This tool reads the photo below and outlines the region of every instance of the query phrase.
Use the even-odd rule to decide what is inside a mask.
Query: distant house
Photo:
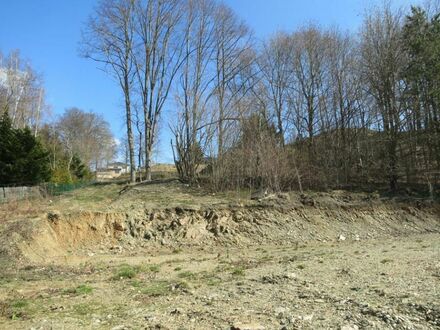
[[[113,163],[109,163],[107,167],[109,169],[111,169],[120,170],[120,174],[130,173],[130,165],[129,165],[125,163],[119,162],[115,162]]]
[[[104,180],[116,178],[122,175],[122,174],[129,173],[130,169],[130,165],[120,162],[116,162],[112,163],[109,163],[107,167],[103,168],[97,169],[96,174],[96,179],[99,180]]]

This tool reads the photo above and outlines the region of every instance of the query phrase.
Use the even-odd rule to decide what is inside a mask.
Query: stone
[[[265,330],[265,327],[259,324],[255,323],[235,323],[235,324],[231,326],[230,330]]]
[[[341,330],[359,330],[359,327],[356,325],[345,325],[341,327]]]
[[[341,233],[338,237],[338,241],[345,241],[346,239],[347,238],[343,235]]]

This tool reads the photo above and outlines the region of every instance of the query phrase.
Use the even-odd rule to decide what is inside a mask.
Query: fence
[[[42,197],[51,196],[57,196],[70,191],[84,187],[89,186],[95,182],[80,182],[78,183],[65,183],[61,184],[53,183],[46,183],[35,186],[16,186],[0,187],[0,203],[19,200]]]

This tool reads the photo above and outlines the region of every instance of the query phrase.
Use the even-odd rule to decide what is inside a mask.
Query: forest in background
[[[192,184],[204,184],[215,190],[268,187],[274,190],[385,187],[393,192],[406,188],[419,188],[433,195],[440,181],[440,7],[438,1],[427,2],[425,6],[413,6],[409,10],[395,9],[387,2],[366,12],[359,31],[346,31],[309,24],[292,31],[278,31],[266,40],[257,41],[248,25],[225,4],[214,0],[101,0],[82,31],[79,55],[97,62],[119,85],[124,102],[123,112],[126,126],[125,153],[131,166],[130,181],[151,180],[151,161],[160,130],[166,129],[160,122],[165,108],[169,109],[171,121],[167,123],[173,135],[170,145],[180,180]],[[12,175],[18,162],[14,154],[32,155],[33,144],[44,153],[36,152],[51,174],[40,176],[52,182],[71,182],[80,180],[115,157],[116,145],[108,124],[102,116],[75,108],[68,109],[54,120],[47,120],[50,106],[46,104],[43,80],[22,58],[17,51],[0,58],[0,103],[3,135],[0,143],[2,183],[17,184],[20,180]],[[32,138],[36,141],[17,147],[21,142]],[[36,161],[27,159],[28,165]]]
[[[440,179],[440,19],[438,2],[429,2],[423,7],[413,6],[408,12],[393,9],[389,2],[366,12],[360,31],[346,32],[310,24],[293,31],[276,32],[269,40],[257,42],[248,26],[225,4],[212,0],[102,0],[83,30],[82,55],[98,62],[119,84],[124,97],[127,134],[127,153],[132,166],[137,162],[147,170],[146,180],[150,179],[151,155],[157,135],[159,119],[165,104],[170,104],[174,121],[169,123],[174,136],[171,142],[176,166],[181,180],[191,183],[206,183],[215,190],[245,187],[269,187],[276,190],[293,189],[322,189],[336,187],[386,186],[393,192],[400,187],[421,186],[432,194]],[[135,181],[134,165],[131,180]]]

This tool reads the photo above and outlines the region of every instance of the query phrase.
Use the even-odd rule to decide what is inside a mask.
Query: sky
[[[22,57],[31,63],[32,67],[43,76],[47,97],[47,103],[51,106],[53,119],[60,115],[66,108],[73,107],[102,114],[109,123],[116,138],[121,139],[124,135],[124,114],[123,99],[117,84],[92,61],[79,57],[78,46],[81,35],[81,30],[98,2],[94,0],[0,0],[0,51],[5,55],[18,48]],[[341,30],[358,31],[364,12],[383,0],[224,0],[252,29],[257,40],[264,40],[279,30],[291,31],[310,22],[323,27],[331,27],[338,26]],[[171,137],[168,124],[173,109],[170,104],[163,115],[157,153],[155,157],[156,162],[172,162],[172,155],[169,142]],[[417,4],[419,0],[393,0],[393,6],[402,6],[407,8],[412,4]]]

